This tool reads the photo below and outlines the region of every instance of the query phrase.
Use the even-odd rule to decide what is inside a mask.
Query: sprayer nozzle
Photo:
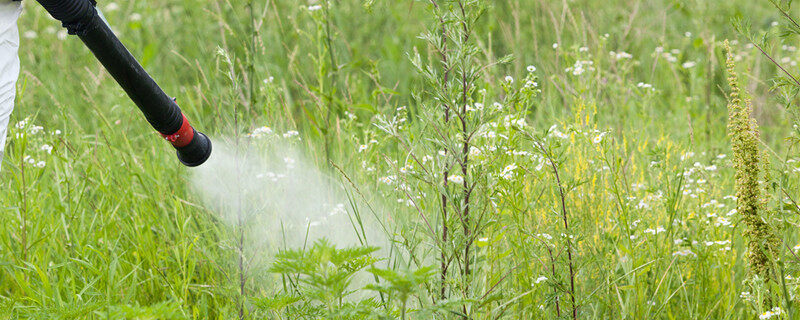
[[[181,147],[176,147],[178,159],[185,165],[191,167],[195,167],[204,163],[209,157],[212,150],[212,145],[210,139],[204,134],[195,130],[193,137],[190,143]]]

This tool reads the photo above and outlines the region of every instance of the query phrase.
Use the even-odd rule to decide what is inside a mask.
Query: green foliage
[[[264,234],[265,224],[285,226],[291,221],[249,218],[262,213],[258,189],[240,203],[209,204],[189,181],[194,171],[179,166],[170,147],[155,135],[129,100],[76,37],[66,36],[34,1],[28,1],[20,23],[22,73],[0,178],[0,277],[0,319],[105,319],[109,318],[236,319],[702,319],[794,319],[800,298],[799,220],[800,186],[797,65],[797,8],[788,1],[525,1],[330,1],[100,1],[106,17],[120,38],[198,128],[216,138],[233,137],[245,147],[287,143],[301,149],[332,185],[345,184],[347,214],[363,245],[350,248],[334,238],[299,246],[284,244],[306,240],[306,234]],[[739,19],[742,38],[730,43],[733,56],[752,107],[741,99],[735,123],[748,147],[739,157],[729,154],[726,66],[722,39],[739,37],[730,20]],[[748,264],[760,248],[770,253],[760,263],[771,275],[755,277]],[[737,167],[751,173],[746,180],[749,192],[736,199]],[[748,223],[775,235],[754,248]],[[329,228],[325,221],[309,220],[308,230]],[[323,203],[328,200],[292,193],[291,198]],[[288,208],[285,216],[305,218],[302,210]],[[760,134],[756,135],[748,116],[758,120]],[[761,222],[745,212],[757,206]],[[380,242],[362,235],[368,233],[383,235]]]
[[[318,307],[327,318],[341,317],[346,318],[354,317],[364,312],[359,304],[344,303],[346,298],[355,292],[350,286],[358,272],[378,261],[369,255],[378,249],[371,247],[362,247],[338,249],[324,238],[316,242],[307,250],[285,250],[278,253],[270,271],[280,274],[291,282],[295,292],[299,294],[302,299]],[[279,307],[296,303],[295,298],[282,297],[281,300],[266,303],[261,305]]]
[[[772,275],[772,257],[776,254],[777,240],[762,217],[764,209],[762,195],[762,187],[759,182],[762,178],[761,155],[758,145],[759,129],[755,119],[751,119],[752,107],[750,101],[746,98],[742,98],[742,93],[738,84],[739,80],[735,71],[735,65],[730,48],[726,41],[727,62],[729,77],[729,84],[731,88],[730,101],[728,106],[729,114],[728,131],[731,138],[736,174],[736,181],[738,204],[737,209],[743,216],[748,228],[747,233],[750,237],[749,254],[751,267],[754,273],[768,280]]]
[[[401,300],[405,302],[410,295],[419,291],[420,286],[428,282],[430,277],[435,273],[434,267],[430,266],[414,270],[398,270],[370,268],[368,271],[381,279],[385,280],[387,284],[370,284],[367,288],[391,295],[397,294]]]
[[[413,295],[422,293],[422,286],[430,281],[436,270],[431,266],[412,270],[399,270],[370,268],[368,271],[386,282],[384,283],[370,284],[365,288],[386,294],[387,298],[390,303],[396,299],[399,300],[399,306],[402,319],[406,319],[408,299]]]

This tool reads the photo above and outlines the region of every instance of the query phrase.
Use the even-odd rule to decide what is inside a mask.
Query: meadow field
[[[26,0],[20,21],[22,69],[0,179],[0,319],[800,319],[800,170],[798,93],[800,12],[789,1],[627,0],[355,0],[97,1],[110,26],[167,93],[174,97],[194,126],[214,139],[214,152],[209,162],[198,168],[184,168],[116,83],[78,39],[67,34],[35,1]]]

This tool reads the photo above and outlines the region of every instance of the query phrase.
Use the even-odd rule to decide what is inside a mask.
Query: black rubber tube
[[[94,15],[83,35],[78,35],[81,39],[141,110],[150,124],[159,132],[166,135],[174,133],[180,128],[183,120],[181,111],[173,99],[164,92],[116,37],[106,23],[98,15]]]
[[[71,34],[79,34],[93,17],[98,15],[93,5],[96,4],[94,0],[37,0],[54,18],[62,22]]]
[[[92,1],[88,0],[37,0],[55,18],[63,23],[72,35],[76,33],[144,114],[148,122],[159,132],[166,135],[174,133],[179,129],[183,121],[180,109],[174,101],[167,95],[161,89],[120,41],[97,12]]]
[[[206,161],[211,154],[211,142],[205,135],[195,130],[189,125],[177,104],[157,84],[119,40],[94,7],[95,3],[89,0],[38,0],[38,2],[72,34],[78,35],[85,44],[139,108],[153,128],[163,135],[176,147],[179,160],[187,166],[197,166]],[[178,139],[182,134],[184,138],[192,136],[192,140],[188,142]]]

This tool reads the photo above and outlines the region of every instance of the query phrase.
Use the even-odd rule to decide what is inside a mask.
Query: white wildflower
[[[597,135],[592,139],[592,141],[594,144],[598,144],[602,142],[603,138],[606,134],[606,132],[604,132]]]
[[[696,254],[689,249],[684,249],[686,250],[681,250],[677,251],[672,254],[674,256],[692,256],[696,257]]]
[[[396,181],[397,177],[393,175],[389,175],[389,176],[379,178],[379,181],[386,184],[392,184]]]
[[[730,226],[731,224],[731,222],[726,218],[722,217],[718,217],[716,222],[715,225],[716,226]]]
[[[464,182],[464,178],[462,176],[458,175],[452,175],[447,178],[447,181],[459,184],[460,184]]]
[[[703,208],[706,208],[713,205],[717,204],[717,201],[712,199],[708,202],[700,206]]]
[[[504,179],[509,180],[513,178],[515,174],[514,170],[518,168],[516,164],[512,163],[504,168],[500,175]]]
[[[264,136],[270,135],[274,132],[271,128],[264,126],[257,128],[247,135],[248,137],[255,138],[260,138]]]
[[[470,157],[476,157],[480,155],[481,154],[481,150],[476,147],[472,146],[471,145],[469,152]]]
[[[616,60],[631,59],[634,57],[629,53],[622,51],[618,52],[610,51],[610,55],[616,59]]]
[[[784,311],[779,307],[774,307],[774,308],[765,312],[760,315],[759,314],[759,319],[769,319],[773,317],[781,315]]]
[[[552,238],[552,236],[546,233],[538,233],[540,234],[536,234],[536,237],[545,238],[543,239],[551,240]]]
[[[347,211],[345,209],[344,204],[340,203],[339,202],[328,214],[328,216],[332,216],[337,215],[343,213],[347,213]]]
[[[28,132],[33,135],[35,135],[44,130],[43,126],[33,125],[28,127]]]
[[[284,159],[283,159],[288,169],[289,168],[294,168],[295,161],[296,160],[290,157],[284,157]]]
[[[655,235],[667,231],[661,226],[659,226],[655,229],[649,228],[644,231],[645,233],[649,233],[653,235]]]
[[[752,298],[752,294],[748,291],[744,291],[740,293],[740,298],[746,301],[750,301]]]
[[[112,2],[108,4],[107,4],[104,9],[105,11],[110,12],[116,11],[120,9],[120,7],[116,2]]]

